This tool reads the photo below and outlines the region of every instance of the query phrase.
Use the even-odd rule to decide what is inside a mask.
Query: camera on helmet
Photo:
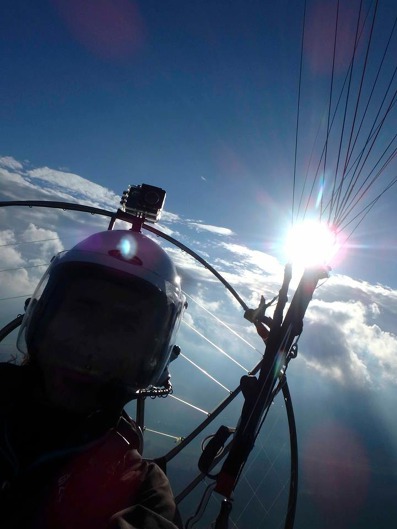
[[[131,214],[146,221],[154,223],[160,219],[161,214],[165,201],[166,191],[158,187],[145,184],[134,186],[130,185],[127,190],[123,192],[122,198],[120,202],[122,210]]]

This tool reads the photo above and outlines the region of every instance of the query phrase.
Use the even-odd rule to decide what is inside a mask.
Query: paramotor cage
[[[285,529],[292,529],[294,522],[297,494],[298,464],[296,428],[291,398],[285,373],[289,360],[295,356],[296,341],[302,331],[304,315],[319,280],[327,275],[328,271],[324,268],[306,270],[284,318],[283,314],[286,306],[288,289],[291,278],[291,267],[287,264],[273,319],[263,316],[261,320],[254,321],[259,334],[266,337],[266,348],[262,359],[248,375],[243,377],[235,390],[210,413],[208,417],[174,448],[156,461],[165,468],[168,463],[195,438],[242,392],[244,397],[244,402],[237,428],[232,439],[222,452],[226,458],[216,479],[215,491],[225,496],[215,528],[227,527],[227,522],[231,507],[231,497],[270,406],[277,393],[282,390],[286,407],[290,437],[291,465],[291,472],[287,512],[284,525]],[[112,230],[116,220],[128,222],[136,229],[137,217],[120,209],[116,213],[103,209],[72,203],[53,201],[8,201],[0,203],[0,207],[12,206],[41,207],[85,212],[110,218],[108,229]],[[204,259],[182,243],[170,236],[138,219],[138,229],[143,228],[173,244],[191,256],[211,272],[227,289],[239,303],[246,313],[251,310],[228,282]],[[156,387],[141,394],[137,399],[136,420],[140,427],[144,427],[144,416],[145,396],[163,396],[168,393]],[[201,471],[197,476],[176,498],[177,503],[181,501],[209,474]],[[22,314],[18,316],[0,331],[0,342],[22,323]],[[219,463],[220,459],[215,457],[207,465],[209,470]],[[270,332],[260,333],[264,321],[270,328]]]

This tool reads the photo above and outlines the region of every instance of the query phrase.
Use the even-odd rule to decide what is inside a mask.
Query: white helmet
[[[102,292],[112,292],[112,285],[117,286],[114,291],[123,292],[124,304],[134,306],[134,296],[139,297],[139,329],[144,328],[144,335],[135,341],[134,335],[137,325],[133,311],[131,317],[122,322],[122,330],[120,336],[116,335],[110,351],[101,352],[102,358],[106,353],[108,364],[114,356],[114,361],[119,363],[119,370],[116,383],[131,396],[138,390],[157,383],[166,369],[175,343],[175,338],[186,302],[181,290],[179,278],[175,266],[165,251],[151,239],[140,233],[123,230],[109,230],[92,235],[69,250],[55,256],[32,297],[21,326],[17,343],[20,350],[34,359],[47,325],[67,297],[73,283],[78,277],[81,285],[90,285],[90,280],[94,277],[99,283],[98,291],[101,292],[101,281],[108,286]],[[112,306],[106,305],[106,299],[101,301],[102,312],[111,316],[115,300],[112,296]],[[90,359],[94,370],[97,359],[94,352]],[[102,329],[107,326],[106,315],[101,321]],[[101,329],[98,329],[97,333],[100,340]],[[73,328],[68,333],[73,337]],[[99,370],[110,370],[101,366]],[[126,337],[133,337],[126,343]]]

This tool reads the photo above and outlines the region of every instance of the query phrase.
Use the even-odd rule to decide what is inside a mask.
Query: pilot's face
[[[145,352],[147,347],[152,347],[156,340],[153,301],[153,294],[137,289],[132,285],[128,287],[93,277],[75,278],[54,292],[54,296],[59,296],[55,303],[50,302],[48,311],[53,307],[53,313],[46,313],[46,322],[37,341],[36,361],[43,375],[46,395],[50,405],[78,413],[89,413],[100,407],[104,389],[112,384],[121,386],[126,383],[139,389],[139,377],[142,361],[150,357],[150,351]]]

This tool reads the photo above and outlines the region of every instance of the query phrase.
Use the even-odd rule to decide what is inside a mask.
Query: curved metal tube
[[[3,327],[0,331],[0,342],[13,331],[21,324],[23,319],[23,315],[20,314],[14,319]]]
[[[285,523],[285,529],[293,529],[297,498],[298,460],[296,428],[291,396],[286,382],[282,389],[286,405],[290,435],[291,463],[291,474],[288,507]],[[96,214],[111,218],[109,230],[117,219],[132,223],[136,217],[119,209],[116,213],[104,209],[72,203],[55,201],[37,201],[33,200],[23,201],[17,201],[0,201],[0,207],[18,206],[33,207],[45,207],[66,210],[86,212],[94,215]],[[202,264],[206,268],[223,284],[240,304],[245,311],[249,308],[229,283],[211,265],[195,252],[172,237],[149,225],[143,223],[142,227],[148,231],[170,242]],[[171,459],[206,427],[227,405],[240,391],[239,385],[234,392],[212,412],[210,416],[183,441],[180,446],[176,447],[163,457],[165,463]],[[19,315],[0,331],[0,342],[21,324],[24,315]],[[179,496],[179,502],[199,483],[204,476],[202,475],[194,479]],[[252,374],[256,373],[261,366],[262,361],[253,369]]]
[[[132,214],[126,213],[119,209],[116,213],[100,208],[65,202],[51,201],[33,201],[35,200],[19,201],[0,201],[0,207],[18,206],[33,207],[45,207],[57,209],[87,212],[94,215],[96,214],[112,218],[111,225],[117,219],[132,223],[135,218]],[[224,285],[240,304],[245,311],[249,308],[232,286],[227,282],[225,278],[218,272],[204,259],[192,250],[172,237],[149,225],[143,223],[142,227],[148,231],[157,235],[170,242],[184,251],[200,263],[206,268]]]

